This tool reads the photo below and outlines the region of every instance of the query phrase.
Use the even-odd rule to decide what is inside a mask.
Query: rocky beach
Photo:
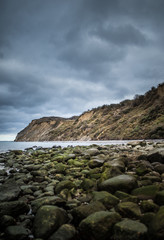
[[[55,146],[51,148],[29,148],[25,150],[13,150],[0,154],[0,240],[101,240],[151,240],[155,239],[160,240],[164,239],[164,140],[159,142],[147,141],[140,141],[130,142],[125,145],[111,145],[101,146],[97,145],[85,146],[69,146],[64,148]]]

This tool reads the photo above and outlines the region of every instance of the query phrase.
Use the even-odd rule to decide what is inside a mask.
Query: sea
[[[88,146],[93,144],[102,145],[111,145],[122,144],[126,144],[133,140],[111,140],[107,141],[54,141],[36,142],[23,142],[5,141],[0,141],[0,153],[2,153],[6,152],[10,150],[24,150],[27,148],[35,148],[39,147],[50,148],[54,146],[59,146],[63,147],[72,146]]]

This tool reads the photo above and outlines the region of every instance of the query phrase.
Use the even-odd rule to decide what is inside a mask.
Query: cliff
[[[136,95],[134,100],[125,100],[117,104],[106,105],[93,109],[82,114],[71,118],[49,117],[45,117],[32,121],[27,127],[17,134],[15,141],[50,141],[73,140],[97,140],[132,139],[160,139],[164,138],[164,83],[155,88],[153,86],[152,89],[143,95]]]

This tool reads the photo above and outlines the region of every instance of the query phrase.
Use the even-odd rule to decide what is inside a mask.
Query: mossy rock
[[[103,240],[110,239],[112,234],[112,231],[114,224],[121,220],[121,218],[119,214],[117,213],[105,211],[100,211],[90,215],[81,222],[79,226],[80,235],[82,239],[87,240],[85,239]]]
[[[75,227],[69,224],[63,224],[55,233],[51,235],[51,237],[47,240],[71,240],[75,237],[76,233],[76,231]]]
[[[121,200],[122,201],[130,202],[134,202],[137,203],[138,201],[137,197],[131,195],[127,193],[120,191],[116,191],[115,194],[115,196]]]
[[[110,192],[116,192],[114,191],[119,190],[127,192],[131,191],[131,190],[137,186],[137,181],[135,177],[130,175],[120,175],[115,177],[114,177],[107,180],[101,183],[100,182],[99,189],[100,190],[102,190]]]
[[[18,239],[21,240],[27,240],[29,239],[28,236],[30,234],[30,230],[20,225],[18,226],[8,226],[5,230],[5,235],[7,239],[12,240]]]
[[[34,221],[33,227],[34,235],[37,238],[41,238],[45,239],[49,237],[62,225],[68,222],[69,219],[65,210],[62,209],[55,206],[46,205],[39,208],[39,209],[36,214]]]
[[[93,191],[92,193],[93,199],[92,197],[92,201],[98,201],[102,202],[107,209],[110,209],[115,206],[119,203],[119,199],[115,196],[105,191]]]
[[[150,231],[151,225],[151,223],[154,217],[155,217],[155,213],[153,212],[147,212],[143,214],[142,215],[140,219],[140,221],[148,227],[148,231]]]
[[[147,233],[148,229],[147,228],[144,224],[137,221],[132,220],[128,219],[124,219],[124,220],[115,224],[114,229],[114,239],[121,240],[145,240],[146,238]]]
[[[90,190],[96,185],[95,181],[94,181],[90,179],[85,178],[82,182],[80,186],[80,188],[81,188],[86,191]]]
[[[161,206],[159,210],[152,220],[150,228],[151,232],[153,238],[151,239],[162,240],[164,239],[164,206]]]
[[[120,203],[116,206],[116,210],[119,212],[122,217],[129,218],[137,218],[137,219],[141,217],[141,212],[140,208],[136,203],[130,202],[122,202]]]
[[[83,219],[87,217],[91,214],[99,211],[105,211],[106,209],[104,205],[100,202],[98,201],[94,201],[96,202],[93,202],[89,204],[85,204],[73,209],[71,213],[73,217],[73,221],[75,224],[76,225],[80,223]]]
[[[88,164],[90,168],[95,168],[100,167],[104,164],[104,160],[100,159],[91,159]]]
[[[7,215],[15,217],[19,216],[21,214],[28,213],[30,209],[28,205],[23,201],[19,201],[21,200],[17,201],[13,201],[0,203],[0,216]]]
[[[164,190],[160,191],[159,191],[156,196],[155,202],[159,205],[162,206],[160,205],[164,205]]]
[[[150,212],[157,212],[159,208],[160,207],[151,200],[143,200],[140,204],[141,210],[143,213]]]
[[[60,182],[59,182],[56,187],[55,190],[55,191],[58,195],[61,191],[61,190],[65,189],[69,189],[69,190],[75,187],[74,183],[72,181],[68,180],[64,180]]]
[[[137,188],[132,191],[132,195],[134,195],[138,197],[138,199],[143,200],[152,199],[154,200],[156,196],[158,191],[159,191],[159,187],[155,185],[147,185],[149,186],[145,186],[138,188]]]

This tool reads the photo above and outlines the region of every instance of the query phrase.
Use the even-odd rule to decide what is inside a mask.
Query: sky
[[[164,0],[158,0],[68,0],[0,0],[0,140],[14,140],[17,133],[29,124],[32,120],[45,116],[56,116],[69,117],[80,114],[84,111],[105,104],[118,103],[125,99],[132,99],[135,94],[142,94],[164,81]]]

